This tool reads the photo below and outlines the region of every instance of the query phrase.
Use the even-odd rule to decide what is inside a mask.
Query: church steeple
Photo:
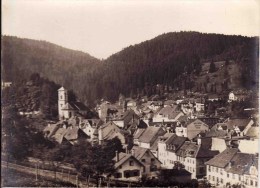
[[[68,101],[68,91],[62,86],[58,91],[58,105],[59,119],[62,119],[64,117],[62,109],[66,104]]]

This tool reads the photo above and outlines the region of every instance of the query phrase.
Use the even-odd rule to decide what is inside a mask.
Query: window
[[[250,180],[250,185],[253,186],[253,180]]]
[[[218,174],[218,168],[216,166],[216,171]]]
[[[221,178],[220,182],[223,184],[223,179]]]
[[[60,99],[62,99],[62,95],[60,95]]]
[[[63,105],[64,104],[60,104],[61,108]]]
[[[208,171],[211,172],[211,166],[208,166]]]
[[[147,161],[144,159],[140,160],[144,163]]]
[[[258,182],[256,180],[255,182],[255,187],[259,186],[258,185]]]
[[[120,165],[119,168],[120,170],[122,167],[122,165]]]
[[[239,174],[239,181],[241,181],[241,176]]]
[[[248,185],[248,179],[246,179],[245,184]]]
[[[212,177],[212,181],[215,181],[215,177],[213,175]]]
[[[151,158],[151,162],[154,162],[156,160],[153,158]]]
[[[129,162],[129,166],[134,166],[134,163],[131,159]]]
[[[227,178],[229,178],[229,173],[227,173]]]
[[[152,165],[151,167],[150,165],[150,171],[152,172],[157,171],[157,166],[156,165]]]
[[[235,179],[235,174],[232,174],[232,179]]]
[[[209,181],[211,179],[211,175],[209,175]]]
[[[114,176],[116,178],[121,178],[122,177],[122,173],[115,173]]]

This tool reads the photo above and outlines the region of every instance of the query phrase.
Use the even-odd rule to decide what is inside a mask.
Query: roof
[[[59,89],[57,90],[59,91],[65,91],[66,90],[63,86]]]
[[[63,106],[62,110],[77,110],[73,108],[75,107],[70,104],[71,103],[66,103],[64,107]]]
[[[135,132],[133,137],[135,138],[133,139],[138,139],[144,132],[146,129],[140,128],[138,128]]]
[[[199,147],[196,143],[190,142],[185,142],[176,153],[177,156],[186,157],[188,156],[194,158],[196,157],[196,154],[199,148]]]
[[[137,146],[133,146],[132,150],[134,150],[133,155],[134,153],[134,157],[138,160],[140,160],[147,151],[150,151],[146,148],[139,147]]]
[[[164,105],[172,105],[176,102],[173,100],[166,100],[165,102],[164,100]],[[176,107],[178,106],[176,105],[175,105]]]
[[[252,127],[248,129],[247,133],[245,135],[250,137],[253,138],[259,138],[259,127],[256,126],[252,126]]]
[[[64,107],[63,106],[62,110],[67,110],[82,111],[87,111],[90,109],[83,104],[84,103],[78,102],[69,102],[67,103],[66,103]]]
[[[57,140],[58,143],[62,143],[64,135],[66,134],[67,129],[63,127],[61,127],[58,129],[57,130],[54,134],[54,135],[50,137],[53,138],[54,138],[56,142]]]
[[[185,142],[187,138],[185,137],[180,137],[174,134],[172,135],[165,141],[166,145],[174,146],[174,148],[170,147],[166,147],[167,150],[172,150],[177,151]]]
[[[239,127],[240,131],[243,131],[249,123],[249,122],[253,120],[249,119],[245,119],[237,118],[235,119],[229,119],[224,122],[225,123],[226,123],[228,127],[231,127],[228,129],[233,129],[231,128],[235,126]]]
[[[228,148],[226,149],[221,153],[217,155],[216,156],[205,163],[207,165],[209,165],[217,167],[222,168],[226,167],[230,161],[239,150],[236,148]]]
[[[76,126],[71,126],[69,127],[68,127],[66,132],[64,136],[68,141],[72,140],[76,140],[78,138],[78,134],[79,128]]]
[[[128,160],[131,158],[132,159],[136,161],[142,166],[145,166],[133,156],[131,154],[121,153],[123,152],[119,153],[118,152],[119,161],[117,161],[117,157],[116,155],[113,159],[115,162],[115,169],[116,169],[123,164]]]
[[[227,172],[230,173],[238,174],[242,175],[247,171],[249,171],[250,166],[254,164],[255,159],[254,155],[245,153],[241,153],[239,152],[234,155],[234,156],[231,160],[231,166],[228,166],[226,169]]]
[[[149,143],[153,141],[159,136],[163,135],[166,132],[160,127],[148,127],[140,137],[139,140],[141,142]]]

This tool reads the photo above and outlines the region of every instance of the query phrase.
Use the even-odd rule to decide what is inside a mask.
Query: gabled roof
[[[157,160],[161,163],[153,154],[149,149],[136,146],[133,146],[132,150],[134,150],[133,154],[136,159],[140,161],[145,154],[145,153],[149,153],[151,155]]]
[[[185,142],[187,138],[185,137],[180,137],[175,134],[172,135],[165,141],[166,145],[170,145],[175,147],[173,148],[170,147],[170,148],[166,146],[166,149],[172,151],[170,150],[174,150],[176,152]]]
[[[138,128],[135,132],[133,137],[135,138],[133,139],[139,139],[141,135],[145,132],[146,129],[140,128]]]
[[[255,160],[257,160],[254,155],[245,153],[241,153],[239,152],[234,155],[234,156],[231,160],[231,166],[227,166],[226,171],[229,173],[237,174],[242,175],[247,171],[249,171],[250,166],[252,166],[253,165]]]
[[[75,140],[78,138],[78,134],[79,128],[76,126],[72,126],[68,127],[66,132],[64,136],[68,141]]]
[[[144,166],[142,163],[133,156],[130,154],[123,153],[119,153],[118,155],[119,159],[117,162],[117,157],[116,155],[113,159],[115,162],[115,169],[116,169],[120,166],[124,164],[124,163],[130,159],[136,160],[135,161],[139,164],[141,165],[139,166]]]
[[[235,127],[235,126],[239,127],[240,131],[243,131],[250,122],[251,121],[253,120],[249,119],[235,118],[237,119],[229,119],[224,122],[225,123],[229,126],[227,127]]]
[[[228,148],[226,149],[221,153],[217,155],[216,156],[205,163],[207,165],[209,165],[217,167],[222,168],[226,167],[231,160],[234,156],[239,150],[236,148]]]
[[[160,127],[148,127],[144,132],[139,139],[140,142],[150,143],[151,142],[154,140],[159,136],[163,135],[166,132]]]
[[[64,136],[66,133],[67,129],[62,127],[61,127],[58,129],[57,130],[54,134],[54,135],[50,137],[56,139],[54,140],[61,144],[63,140]]]

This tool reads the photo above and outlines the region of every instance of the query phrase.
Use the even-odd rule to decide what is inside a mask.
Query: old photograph
[[[256,0],[86,0],[3,0],[1,11],[1,114],[1,187],[161,187],[184,188],[259,188],[259,51],[260,1]]]

